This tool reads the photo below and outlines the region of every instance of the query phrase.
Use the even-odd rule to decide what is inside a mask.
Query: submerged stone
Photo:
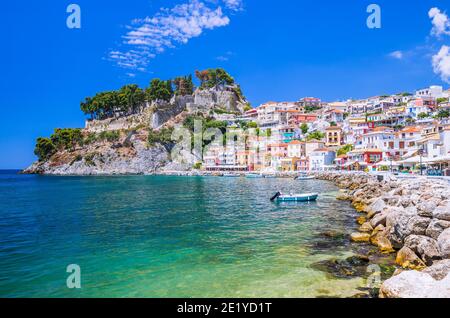
[[[356,232],[351,234],[351,240],[354,242],[369,242],[370,238],[370,234],[366,233],[362,233]]]
[[[331,259],[317,262],[311,265],[311,269],[312,268],[316,270],[328,273],[331,277],[335,278],[348,279],[356,277],[363,277],[367,275],[367,266],[369,262],[369,258],[365,256],[360,255],[356,255],[343,260]]]

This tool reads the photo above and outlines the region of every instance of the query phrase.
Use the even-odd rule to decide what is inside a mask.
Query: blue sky
[[[444,28],[433,31],[429,11],[433,7],[440,8],[439,19],[450,7],[450,1],[358,0],[339,1],[331,0],[314,1],[218,0],[133,0],[123,1],[103,0],[8,1],[2,4],[0,24],[3,41],[1,53],[2,73],[1,81],[3,110],[0,131],[0,168],[24,168],[36,159],[32,153],[37,136],[49,136],[55,127],[83,127],[84,117],[79,108],[79,101],[99,91],[115,89],[130,82],[146,86],[151,78],[156,77],[166,79],[211,67],[222,67],[228,70],[242,86],[245,94],[254,106],[269,100],[296,100],[305,96],[316,96],[329,101],[414,90],[432,84],[448,85],[445,81],[450,70],[448,52],[444,50],[434,70],[431,58],[438,53],[443,45],[450,43],[448,21],[437,19],[435,26]],[[71,2],[81,6],[81,30],[68,29],[66,25],[66,8]],[[372,2],[381,6],[382,29],[368,29],[366,8]],[[178,25],[190,19],[194,19],[194,25]]]

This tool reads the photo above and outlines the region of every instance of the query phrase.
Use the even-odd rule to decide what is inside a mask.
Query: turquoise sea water
[[[348,233],[355,227],[355,213],[349,204],[335,199],[337,187],[325,181],[296,181],[289,179],[258,179],[203,177],[169,177],[147,176],[113,177],[55,177],[20,175],[3,171],[0,175],[0,297],[313,297],[321,295],[348,296],[355,294],[363,283],[362,278],[346,279],[334,279],[311,267],[312,263],[332,257],[345,257],[351,254],[350,242],[345,241],[336,243],[323,241],[322,233],[330,230]],[[320,192],[318,203],[273,204],[268,199],[278,190],[301,192]],[[77,263],[81,268],[82,289],[76,290],[66,288],[66,266]]]

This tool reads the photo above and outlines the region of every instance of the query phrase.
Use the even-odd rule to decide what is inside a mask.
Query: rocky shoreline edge
[[[394,273],[392,277],[384,281],[380,289],[379,298],[450,298],[450,186],[449,181],[423,178],[402,179],[387,175],[381,178],[365,173],[320,172],[315,174],[315,178],[333,182],[341,189],[337,199],[351,201],[352,205],[362,214],[356,220],[360,226],[358,232],[352,233],[350,238],[354,242],[369,243],[378,247],[379,251],[387,254],[396,253],[395,263],[400,267]]]

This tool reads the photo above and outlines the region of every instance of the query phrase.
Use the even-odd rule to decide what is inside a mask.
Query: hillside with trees
[[[69,174],[138,173],[150,172],[166,164],[173,144],[171,137],[174,125],[178,122],[190,129],[192,118],[201,118],[206,128],[214,127],[225,131],[228,122],[214,119],[211,115],[232,114],[239,115],[228,110],[220,104],[228,101],[239,102],[242,107],[246,103],[239,85],[235,81],[233,77],[221,68],[195,71],[196,86],[193,76],[189,74],[165,80],[157,78],[151,79],[147,87],[141,87],[136,84],[128,84],[118,89],[99,92],[92,96],[84,98],[79,107],[87,118],[86,129],[56,128],[51,136],[37,138],[34,154],[39,158],[26,172],[31,173]],[[195,101],[195,108],[189,110],[187,105]],[[195,95],[206,91],[197,101]],[[218,104],[211,107],[214,102]],[[156,121],[158,128],[154,127]]]

